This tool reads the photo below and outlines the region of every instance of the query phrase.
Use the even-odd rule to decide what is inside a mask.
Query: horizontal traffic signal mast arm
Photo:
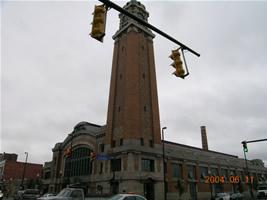
[[[240,143],[246,142],[244,143],[251,143],[258,142],[267,141],[267,139],[258,139],[260,140],[256,140],[244,141]]]
[[[150,24],[134,15],[126,10],[122,8],[116,4],[108,0],[98,0],[103,3],[108,7],[110,7],[127,16],[133,19],[143,25],[158,33],[159,34],[175,43],[180,46],[181,46],[182,49],[190,51],[190,52],[199,57],[200,55],[200,54],[183,44],[167,34]]]

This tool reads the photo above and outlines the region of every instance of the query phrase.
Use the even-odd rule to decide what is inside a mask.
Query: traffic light
[[[248,152],[247,143],[248,142],[244,141],[242,142],[243,146],[243,150],[244,152]]]
[[[173,66],[176,70],[173,74],[178,77],[183,78],[185,77],[185,70],[183,68],[183,63],[181,59],[181,55],[179,51],[179,49],[175,49],[177,50],[172,50],[172,54],[169,56],[174,62],[170,65]]]
[[[64,151],[64,156],[69,157],[71,154],[71,148],[70,147],[68,148]]]
[[[105,35],[106,17],[107,10],[104,4],[102,5],[96,5],[93,14],[92,12],[93,16],[92,29],[90,34],[92,38],[94,38],[102,42],[103,42],[103,38]]]
[[[90,156],[91,160],[95,160],[96,156],[96,154],[93,150],[91,153],[90,151]]]

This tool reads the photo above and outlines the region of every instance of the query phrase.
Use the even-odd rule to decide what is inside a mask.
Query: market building
[[[71,133],[67,135],[64,141],[56,144],[53,149],[53,157],[51,163],[47,163],[46,173],[47,191],[56,192],[70,184],[80,185],[89,194],[108,194],[132,192],[146,196],[150,200],[163,200],[166,193],[167,200],[178,199],[206,199],[217,192],[228,191],[246,190],[248,187],[246,174],[245,161],[236,156],[209,150],[206,130],[205,126],[201,127],[201,133],[203,148],[199,148],[162,140],[160,122],[153,46],[154,35],[150,30],[120,13],[120,24],[119,29],[113,37],[115,42],[114,47],[107,120],[106,125],[102,126],[86,122],[79,122]],[[254,181],[260,181],[267,180],[267,170],[260,160],[248,161],[249,174],[254,177]],[[149,14],[140,2],[132,0],[123,7],[128,11],[147,21]],[[208,181],[207,177],[218,177],[220,181]],[[232,179],[237,176],[241,178],[239,183],[234,183]]]

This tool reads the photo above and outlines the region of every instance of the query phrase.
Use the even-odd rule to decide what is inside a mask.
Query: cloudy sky
[[[166,140],[194,146],[201,147],[200,126],[205,125],[207,129],[209,149],[243,157],[241,141],[267,138],[267,28],[266,24],[267,14],[267,2],[222,2],[208,1],[204,2],[162,1],[143,1],[150,14],[149,22],[201,54],[199,58],[190,53],[185,52],[190,74],[186,79],[179,79],[172,75],[173,68],[168,65],[172,62],[168,57],[176,45],[156,33],[154,44],[161,126],[167,126]],[[1,6],[1,142],[1,152],[18,153],[20,162],[25,159],[25,151],[29,152],[29,162],[43,163],[52,159],[52,149],[55,143],[63,141],[77,123],[85,121],[101,125],[106,123],[107,108],[113,48],[112,36],[118,30],[119,24],[118,13],[114,10],[109,11],[104,43],[100,43],[88,36],[91,26],[93,8],[97,1],[84,1],[80,2],[66,1],[2,1]],[[267,163],[267,142],[248,144],[248,159],[261,158]],[[126,2],[120,0],[117,4],[123,6]]]

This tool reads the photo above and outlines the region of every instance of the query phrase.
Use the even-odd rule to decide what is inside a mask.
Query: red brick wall
[[[130,29],[130,31],[119,36],[115,42],[114,48],[112,70],[110,89],[109,100],[107,123],[107,128],[106,143],[110,144],[115,139],[117,147],[120,139],[137,139],[144,138],[144,145],[148,145],[150,140],[157,144],[161,144],[160,133],[159,113],[158,102],[155,66],[154,59],[153,44],[152,40],[146,37],[143,32],[138,32],[137,29]]]
[[[12,178],[13,179],[21,179],[23,175],[24,165],[24,163],[22,162],[8,161],[8,159],[5,163],[4,172],[4,179],[8,180]],[[23,176],[27,179],[33,179],[37,178],[38,175],[38,173],[40,178],[42,174],[42,170],[43,166],[41,164],[37,164],[27,163],[26,165],[25,172],[25,176]]]

